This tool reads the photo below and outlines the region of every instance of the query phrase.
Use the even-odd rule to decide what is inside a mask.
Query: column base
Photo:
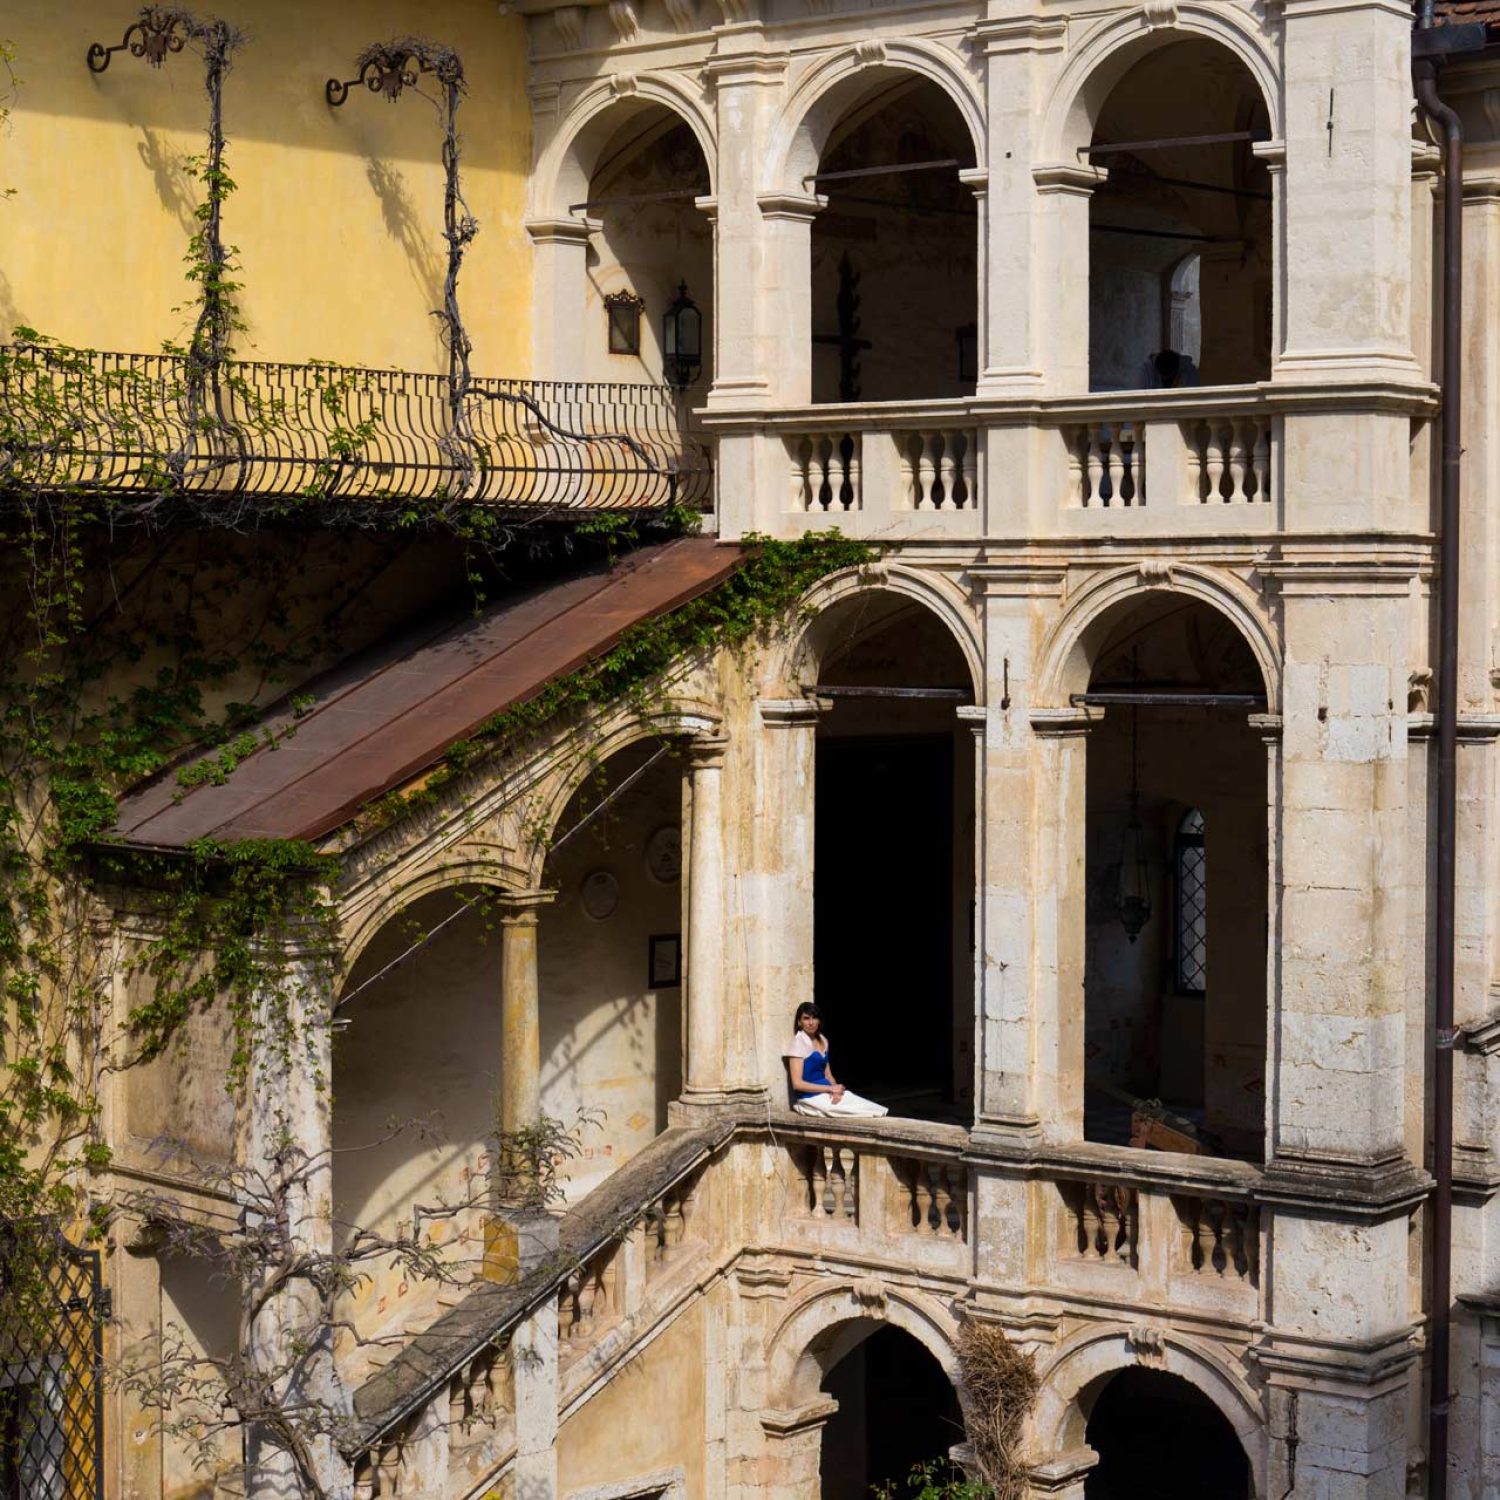
[[[502,1209],[499,1213],[484,1220],[481,1279],[501,1284],[514,1284],[522,1280],[539,1265],[556,1255],[559,1243],[559,1219],[541,1209]]]

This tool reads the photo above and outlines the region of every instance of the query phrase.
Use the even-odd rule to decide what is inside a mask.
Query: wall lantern
[[[638,355],[640,351],[640,323],[644,300],[631,292],[623,290],[608,294],[604,299],[608,329],[608,350],[610,354]]]
[[[702,314],[689,295],[684,281],[680,283],[678,296],[665,312],[663,319],[663,375],[668,384],[680,391],[685,390],[695,379],[702,365]]]

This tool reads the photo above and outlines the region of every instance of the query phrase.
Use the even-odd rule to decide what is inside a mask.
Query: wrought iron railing
[[[622,510],[708,503],[712,468],[706,446],[685,433],[680,406],[670,389],[650,385],[474,379],[461,394],[446,376],[315,363],[302,365],[237,360],[216,368],[197,368],[184,356],[84,352],[45,345],[0,346],[0,488],[77,489],[127,498],[181,495],[370,503],[416,501],[536,508]]]

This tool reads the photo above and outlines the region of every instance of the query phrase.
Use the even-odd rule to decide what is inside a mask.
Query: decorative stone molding
[[[613,94],[617,97],[624,97],[636,95],[639,91],[639,77],[633,73],[622,73],[613,75],[609,78],[609,86]]]
[[[867,66],[883,63],[887,60],[888,52],[885,42],[877,38],[866,38],[855,44],[851,51],[856,63]]]
[[[1022,52],[1045,53],[1062,51],[1066,44],[1068,25],[1066,18],[1024,15],[1009,18],[980,21],[965,37],[974,53],[989,56]]]
[[[773,1409],[762,1412],[760,1419],[763,1430],[769,1435],[783,1439],[820,1426],[838,1410],[838,1401],[826,1398],[795,1409]]]
[[[1147,27],[1151,29],[1172,28],[1177,26],[1179,19],[1179,11],[1175,0],[1148,0],[1143,9],[1143,14]]]
[[[735,25],[748,24],[759,20],[758,0],[717,0],[725,25]]]
[[[670,22],[678,33],[687,33],[696,29],[697,11],[695,0],[664,0],[664,5]]]
[[[577,49],[582,41],[585,11],[584,7],[579,5],[570,5],[561,7],[553,12],[553,24],[562,47],[569,51]]]
[[[762,724],[768,728],[781,728],[814,726],[822,714],[832,708],[832,700],[813,696],[786,699],[761,699],[757,705]]]
[[[639,32],[639,21],[633,0],[609,0],[608,7],[609,19],[620,41],[627,43],[635,39]]]
[[[1087,196],[1108,179],[1107,169],[1098,166],[1076,162],[1038,164],[1033,169],[1032,176],[1040,195],[1060,194]]]
[[[775,220],[810,221],[828,205],[827,195],[782,193],[761,195],[756,201],[763,218]]]
[[[1136,1325],[1127,1330],[1126,1339],[1134,1350],[1139,1363],[1153,1367],[1165,1366],[1166,1336],[1161,1328],[1149,1325]]]
[[[1165,559],[1144,558],[1139,562],[1137,570],[1140,580],[1145,584],[1170,585],[1175,579],[1175,568],[1172,562]]]
[[[885,1284],[879,1278],[869,1277],[854,1281],[850,1289],[852,1300],[863,1315],[884,1318],[888,1307],[888,1294]]]

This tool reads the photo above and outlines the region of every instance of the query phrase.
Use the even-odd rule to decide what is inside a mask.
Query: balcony
[[[1076,398],[1003,401],[985,398],[808,406],[755,413],[704,413],[704,427],[718,436],[722,534],[756,530],[785,535],[832,527],[858,536],[887,540],[1033,536],[1067,538],[1261,536],[1296,527],[1424,527],[1426,510],[1425,456],[1417,423],[1435,410],[1431,388],[1374,382],[1330,387],[1276,383],[1099,394]],[[1287,496],[1301,496],[1301,520]]]
[[[322,364],[292,365],[237,360],[218,369],[196,369],[182,356],[103,353],[21,345],[0,347],[0,482],[50,490],[70,489],[145,504],[175,498],[359,504],[377,508],[412,501],[484,506],[520,512],[647,509],[676,504],[702,508],[710,495],[711,468],[706,449],[681,433],[675,399],[667,389],[650,385],[474,379],[460,395],[449,377]]]

